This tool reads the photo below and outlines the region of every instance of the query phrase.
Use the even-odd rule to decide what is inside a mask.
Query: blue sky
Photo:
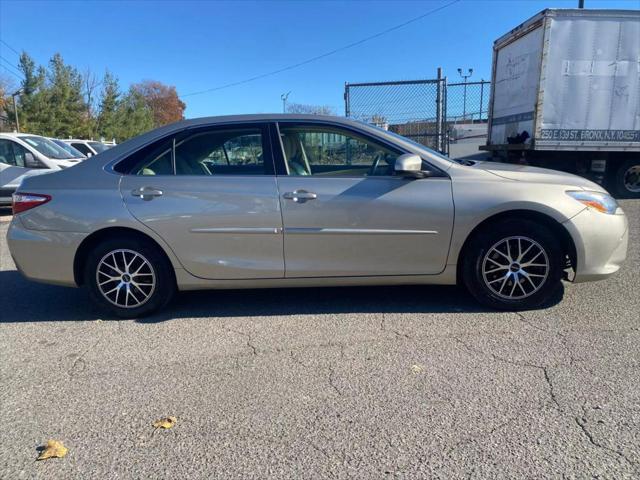
[[[123,87],[144,79],[152,79],[176,86],[180,95],[225,85],[303,61],[382,31],[444,5],[452,0],[414,1],[176,1],[28,1],[0,0],[0,38],[16,50],[26,50],[39,63],[45,63],[56,52],[61,53],[66,61],[82,70],[88,67],[99,75],[108,69],[118,77]],[[291,91],[291,102],[328,105],[342,114],[344,82],[379,81],[435,77],[437,67],[442,66],[450,82],[457,78],[456,68],[474,68],[473,80],[490,79],[492,41],[545,7],[574,8],[578,0],[517,1],[485,0],[462,0],[428,17],[370,41],[292,70],[252,82],[210,93],[185,97],[187,117],[239,113],[281,111],[280,93]],[[640,8],[640,0],[584,0],[587,8]],[[0,44],[0,56],[14,65],[18,56],[4,44]],[[0,72],[6,77],[8,71],[3,67]]]

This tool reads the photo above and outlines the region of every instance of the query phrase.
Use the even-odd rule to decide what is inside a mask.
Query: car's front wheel
[[[142,239],[122,237],[108,240],[99,244],[91,251],[85,264],[84,279],[93,300],[102,307],[123,318],[134,318],[148,315],[167,305],[175,293],[175,279],[170,262],[157,247]]]
[[[562,288],[561,284],[562,272],[564,267],[563,254],[560,243],[549,228],[542,224],[527,220],[508,220],[476,234],[471,241],[463,259],[463,281],[472,295],[482,304],[496,309],[515,310],[535,308],[546,303]]]

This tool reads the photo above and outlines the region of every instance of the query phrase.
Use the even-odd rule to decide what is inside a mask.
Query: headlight
[[[589,208],[596,210],[602,213],[613,214],[617,211],[618,205],[615,199],[609,195],[605,193],[590,191],[567,191],[566,193]]]

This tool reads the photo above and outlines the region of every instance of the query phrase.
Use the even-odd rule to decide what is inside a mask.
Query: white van
[[[86,157],[76,157],[49,139],[41,136],[24,133],[0,133],[0,205],[11,205],[11,196],[24,177],[34,175],[56,171],[73,166]]]

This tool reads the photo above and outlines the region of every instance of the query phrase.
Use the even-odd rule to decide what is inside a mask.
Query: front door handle
[[[131,195],[142,198],[142,200],[148,201],[154,199],[152,198],[158,197],[163,195],[163,191],[152,187],[144,187],[132,190]]]
[[[287,192],[283,194],[283,198],[287,199],[292,200],[297,203],[304,203],[309,200],[317,199],[317,194],[303,190],[296,190],[292,192]]]

